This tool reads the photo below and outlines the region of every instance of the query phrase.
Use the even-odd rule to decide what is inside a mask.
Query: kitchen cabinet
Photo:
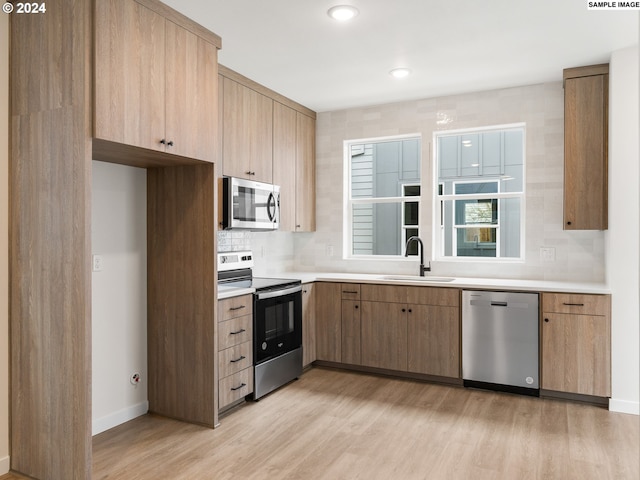
[[[223,175],[231,176],[268,183],[272,183],[273,135],[273,100],[257,91],[229,78],[223,77],[223,124],[222,129],[223,147]]]
[[[361,365],[361,314],[360,291],[360,285],[356,284],[341,284],[341,338],[342,342],[341,351],[341,362],[346,364]]]
[[[460,347],[460,292],[456,289],[425,287],[410,287],[407,292],[408,328],[408,343],[407,347],[408,357],[408,371],[413,372],[445,377],[460,378],[460,364],[461,360]]]
[[[253,392],[253,295],[244,295],[218,301],[218,318],[219,324],[218,347],[218,395],[219,409],[222,410]]]
[[[543,293],[542,298],[542,316],[541,333],[542,337],[541,374],[541,388],[548,390],[604,397],[611,397],[611,344],[610,321],[610,295],[578,295]]]
[[[302,325],[303,347],[303,367],[306,367],[316,360],[316,299],[315,284],[311,283],[307,283],[302,286]]]
[[[341,351],[342,343],[342,330],[341,319],[342,309],[340,300],[341,296],[341,283],[336,283],[318,282],[314,287],[316,298],[316,355],[318,360],[333,362],[341,362],[342,355]]]
[[[608,226],[608,64],[566,69],[563,73],[564,81],[564,100],[565,116],[564,133],[565,137],[564,168],[564,230],[606,230]]]
[[[280,214],[280,230],[287,231],[302,232],[315,231],[315,119],[278,102],[274,102],[273,133],[274,137],[273,150],[273,183],[280,186],[281,209]]]
[[[217,127],[217,46],[208,39],[196,34],[197,28],[188,29],[139,2],[131,0],[106,0],[95,3],[95,91],[94,136],[100,145],[102,140],[210,162],[216,159],[215,131]]]
[[[405,304],[395,303],[362,301],[362,306],[361,323],[362,327],[361,336],[361,353],[362,365],[390,370],[407,371],[407,308]]]

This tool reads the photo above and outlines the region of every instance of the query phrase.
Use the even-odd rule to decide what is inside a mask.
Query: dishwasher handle
[[[491,301],[490,304],[491,306],[506,307],[508,306],[508,302],[495,301]]]

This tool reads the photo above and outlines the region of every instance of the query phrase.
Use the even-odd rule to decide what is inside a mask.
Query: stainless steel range
[[[258,399],[279,387],[297,378],[302,372],[302,289],[300,280],[287,279],[252,277],[253,256],[251,251],[218,253],[218,283],[220,291],[232,288],[255,288],[253,313],[254,389],[253,398]]]

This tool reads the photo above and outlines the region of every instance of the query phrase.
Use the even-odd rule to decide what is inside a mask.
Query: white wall
[[[640,281],[639,241],[640,235],[640,206],[639,185],[640,175],[639,134],[640,130],[639,113],[639,51],[636,47],[613,52],[610,63],[609,134],[609,229],[606,235],[607,267],[607,282],[612,291],[612,396],[609,409],[622,412],[640,414],[640,356],[639,329],[640,307],[639,303]]]
[[[92,367],[93,435],[148,412],[147,377],[147,266],[146,243],[146,171],[142,169],[93,161],[92,207],[92,253],[101,255],[103,259],[103,270],[92,274]],[[135,372],[141,373],[142,382],[135,386],[130,383],[130,375]]]
[[[2,14],[0,18],[0,476],[8,472],[10,467],[9,452],[9,372],[8,287],[8,265],[9,261],[8,248],[8,147],[9,141],[8,137],[9,99],[8,89],[9,63],[9,16]]]

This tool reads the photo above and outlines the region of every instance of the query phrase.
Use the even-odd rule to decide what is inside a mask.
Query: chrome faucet
[[[425,272],[430,272],[431,270],[430,264],[425,267],[424,262],[424,246],[422,240],[417,236],[412,236],[407,240],[405,248],[405,257],[408,257],[409,254],[408,251],[409,244],[413,241],[417,241],[421,247],[419,247],[420,253],[420,262],[419,273],[421,277],[425,277]]]

